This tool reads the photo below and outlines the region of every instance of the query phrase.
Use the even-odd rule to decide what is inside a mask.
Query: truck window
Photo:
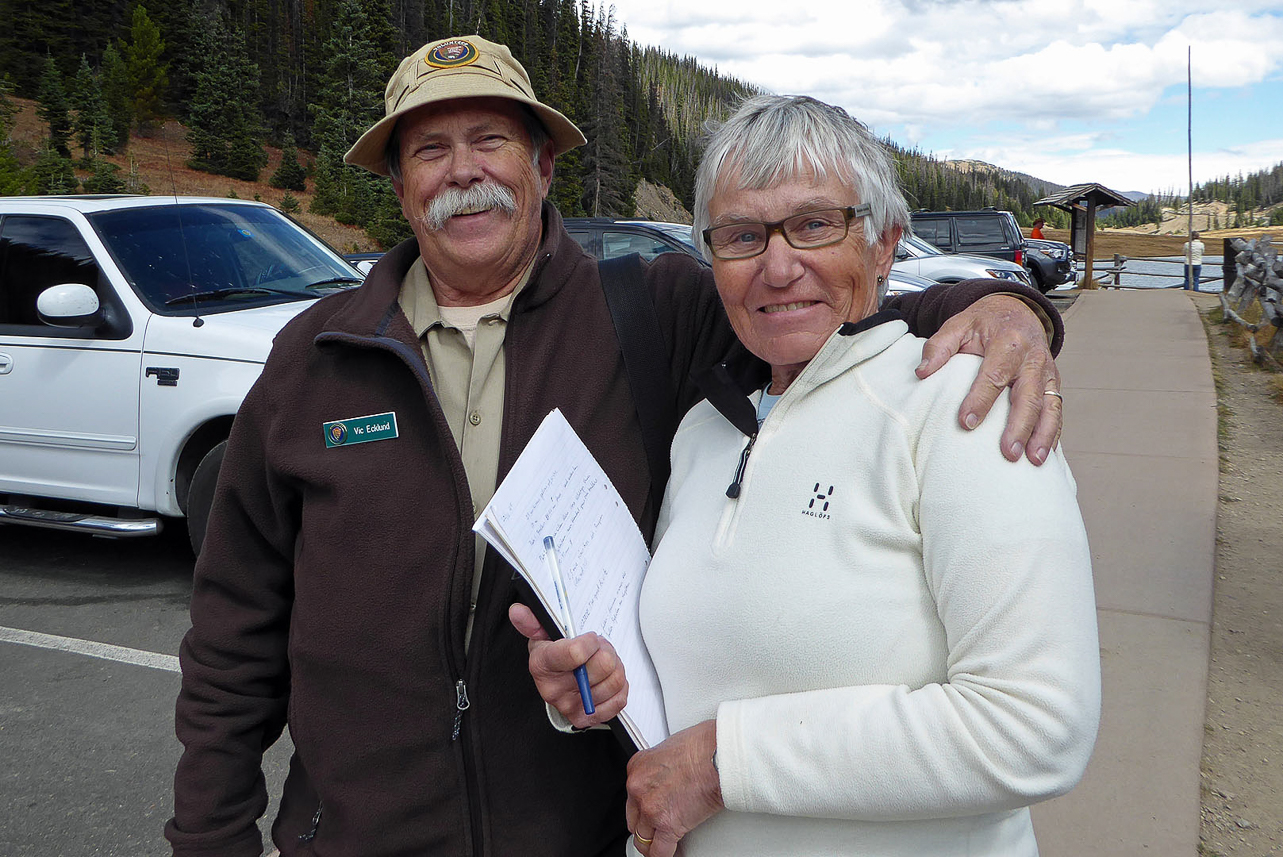
[[[0,222],[0,326],[21,326],[29,329],[12,332],[43,336],[64,334],[61,330],[45,325],[38,317],[36,303],[39,293],[52,286],[69,283],[79,283],[98,289],[99,269],[86,243],[74,225],[60,218],[36,216],[9,215]],[[104,299],[99,288],[99,299]]]
[[[1007,246],[1009,243],[1000,218],[991,216],[974,218],[960,217],[955,220],[958,236],[959,252],[965,252],[968,247],[984,245],[998,245]]]
[[[949,219],[919,219],[915,218],[912,223],[913,234],[942,249],[950,250]]]

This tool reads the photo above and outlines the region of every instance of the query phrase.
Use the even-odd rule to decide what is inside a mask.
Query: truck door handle
[[[0,375],[9,373],[13,367],[13,362],[12,357],[8,354],[0,353]]]

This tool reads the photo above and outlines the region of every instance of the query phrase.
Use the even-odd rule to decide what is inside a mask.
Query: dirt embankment
[[[1209,341],[1218,396],[1220,465],[1215,594],[1202,770],[1202,826],[1199,853],[1208,857],[1283,855],[1283,666],[1283,479],[1283,378],[1254,365],[1246,349],[1229,345],[1226,325],[1209,324]],[[1213,296],[1194,298],[1204,316],[1218,316],[1219,300]]]
[[[152,195],[187,195],[257,199],[279,208],[286,193],[290,193],[299,201],[299,209],[292,216],[340,252],[370,251],[378,249],[362,229],[340,224],[330,218],[312,214],[308,210],[313,197],[311,179],[307,181],[308,191],[292,192],[271,187],[267,181],[280,165],[281,150],[265,146],[269,161],[260,174],[261,183],[248,182],[190,169],[185,165],[190,153],[185,127],[172,119],[144,136],[132,135],[126,152],[105,158],[121,168],[120,177],[125,178],[133,169]],[[47,134],[47,126],[35,116],[35,101],[13,98],[19,108],[10,137],[20,162],[28,164],[34,161],[40,145]],[[73,141],[72,153],[77,160],[82,154]],[[77,170],[80,178],[87,178],[89,173]]]

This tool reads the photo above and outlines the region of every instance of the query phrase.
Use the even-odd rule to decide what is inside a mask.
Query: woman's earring
[[[883,276],[879,275],[877,278],[877,285],[880,286],[884,283],[885,279]]]

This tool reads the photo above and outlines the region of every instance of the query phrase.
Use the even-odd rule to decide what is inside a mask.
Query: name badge
[[[330,448],[396,438],[398,433],[395,411],[328,422],[323,423],[325,446]]]

